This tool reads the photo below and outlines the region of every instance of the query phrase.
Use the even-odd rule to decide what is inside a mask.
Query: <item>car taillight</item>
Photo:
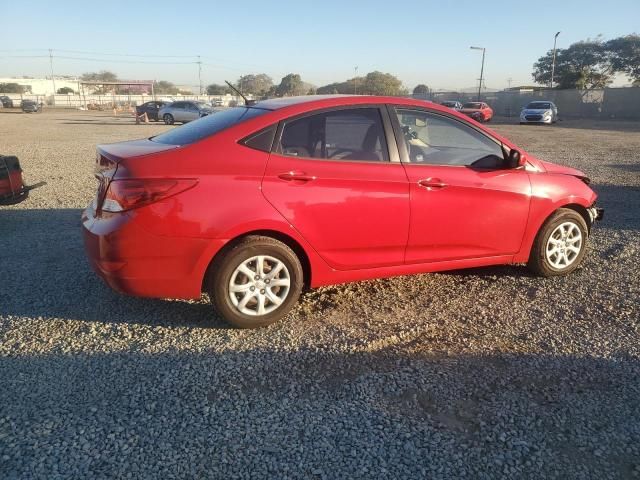
[[[159,201],[185,191],[196,185],[197,180],[193,179],[115,179],[110,182],[101,206],[102,211],[111,213],[127,211],[133,209]]]

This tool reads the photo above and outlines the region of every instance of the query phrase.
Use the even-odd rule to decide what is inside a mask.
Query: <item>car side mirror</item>
[[[521,152],[515,149],[511,149],[508,156],[507,161],[507,168],[513,169],[524,166],[526,164],[526,160],[525,156],[521,154]]]

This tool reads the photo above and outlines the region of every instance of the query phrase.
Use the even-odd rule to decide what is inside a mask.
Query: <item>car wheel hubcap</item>
[[[260,255],[244,260],[234,271],[229,282],[229,298],[236,309],[245,315],[258,316],[265,315],[272,312],[281,306],[289,294],[290,288],[290,274],[285,264],[276,258],[270,256]]]
[[[546,258],[552,267],[560,270],[568,267],[574,263],[580,253],[583,242],[583,237],[580,228],[574,222],[565,222],[555,228],[549,237],[546,247]]]

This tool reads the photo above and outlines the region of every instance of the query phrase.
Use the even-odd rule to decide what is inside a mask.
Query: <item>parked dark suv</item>
[[[1,101],[3,107],[6,108],[12,108],[14,107],[13,100],[7,96],[0,96],[0,103]]]
[[[23,112],[28,113],[36,113],[40,110],[40,106],[36,101],[32,100],[22,100],[21,104],[21,108]]]
[[[136,112],[138,116],[147,113],[147,115],[150,120],[159,121],[158,110],[164,106],[169,104],[171,102],[159,101],[150,101],[142,104],[143,105],[136,106]]]

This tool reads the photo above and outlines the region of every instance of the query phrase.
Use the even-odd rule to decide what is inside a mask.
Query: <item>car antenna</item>
[[[225,80],[225,83],[234,91],[240,96],[243,98],[245,105],[246,106],[256,105],[256,100],[250,100],[245,97],[241,92],[228,81]]]

